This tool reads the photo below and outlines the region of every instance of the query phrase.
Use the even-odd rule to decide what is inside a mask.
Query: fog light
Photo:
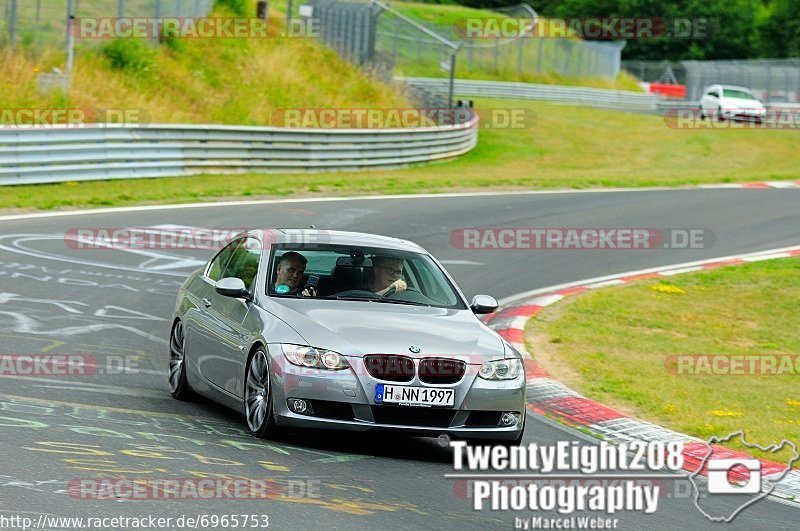
[[[513,412],[506,412],[501,415],[500,426],[512,426],[518,423],[518,414]]]
[[[292,411],[299,414],[310,413],[309,405],[306,400],[298,399],[289,399],[289,406]]]

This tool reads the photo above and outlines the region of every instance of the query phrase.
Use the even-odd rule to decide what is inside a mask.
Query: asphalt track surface
[[[182,226],[199,227],[315,227],[392,235],[416,241],[444,262],[467,296],[485,292],[501,299],[532,289],[614,273],[800,244],[800,190],[698,190],[483,195],[454,197],[285,202],[238,206],[167,209],[0,221],[0,332],[3,354],[77,354],[95,356],[99,370],[91,375],[2,378],[0,391],[0,515],[118,516],[156,516],[256,514],[268,515],[271,526],[281,528],[510,528],[515,517],[560,516],[552,513],[474,511],[464,482],[444,477],[453,472],[451,451],[431,439],[322,433],[293,434],[287,442],[261,441],[248,435],[243,416],[208,402],[181,403],[170,398],[166,376],[169,323],[177,288],[187,274],[211,256],[210,251],[166,251],[159,254],[72,249],[64,242],[64,232],[74,228]],[[702,249],[596,250],[461,250],[451,244],[451,232],[465,227],[621,227],[705,229],[707,245]],[[267,500],[84,500],[69,493],[70,481],[97,476],[139,478],[271,478],[281,494]],[[686,479],[664,480],[664,494],[655,513],[616,513],[620,528],[714,528],[692,504]],[[762,500],[722,528],[787,528],[800,514],[794,506]],[[577,432],[529,414],[523,444],[576,440],[593,443]],[[132,370],[112,370],[122,364]]]

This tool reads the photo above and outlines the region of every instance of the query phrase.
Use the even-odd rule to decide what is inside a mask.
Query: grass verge
[[[800,259],[790,258],[722,268],[592,291],[548,308],[528,323],[526,338],[529,348],[553,376],[586,396],[671,429],[705,439],[744,429],[749,441],[764,445],[786,439],[800,442],[800,332],[797,327],[800,311],[796,303],[800,294]],[[728,374],[724,364],[709,368],[696,358],[686,356],[706,356],[713,360],[729,356],[757,356],[756,374]],[[736,372],[750,373],[748,360],[741,370],[732,365]],[[769,361],[783,359],[792,361],[777,361],[773,371]]]
[[[211,175],[155,179],[140,179],[0,187],[0,209],[43,209],[205,201],[223,198],[253,198],[266,196],[442,192],[493,188],[516,189],[671,186],[799,178],[796,131],[727,129],[699,130],[680,130],[668,127],[663,117],[557,105],[543,102],[488,100],[475,100],[479,109],[522,109],[535,113],[536,122],[523,129],[482,129],[478,148],[459,159],[403,169],[313,174],[277,174]]]

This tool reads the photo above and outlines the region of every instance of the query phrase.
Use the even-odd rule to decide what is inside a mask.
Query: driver
[[[299,293],[301,280],[302,281],[308,260],[298,252],[290,251],[283,254],[278,261],[276,268],[276,279],[273,287],[273,291],[278,294],[285,295],[300,295],[304,297],[316,297],[316,291],[312,286]]]
[[[376,256],[372,256],[373,272],[373,281],[371,285],[367,285],[365,289],[374,292],[376,295],[383,296],[393,291],[400,292],[406,290],[407,286],[406,282],[402,279],[403,271],[403,261],[398,258]]]

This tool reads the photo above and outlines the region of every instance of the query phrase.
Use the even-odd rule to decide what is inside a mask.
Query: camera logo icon
[[[761,492],[761,480],[762,476],[761,467],[761,462],[757,459],[740,459],[709,459],[708,464],[708,492],[711,494],[757,494]],[[746,482],[742,484],[734,483],[730,481],[729,474],[736,466],[747,470],[749,476]]]

